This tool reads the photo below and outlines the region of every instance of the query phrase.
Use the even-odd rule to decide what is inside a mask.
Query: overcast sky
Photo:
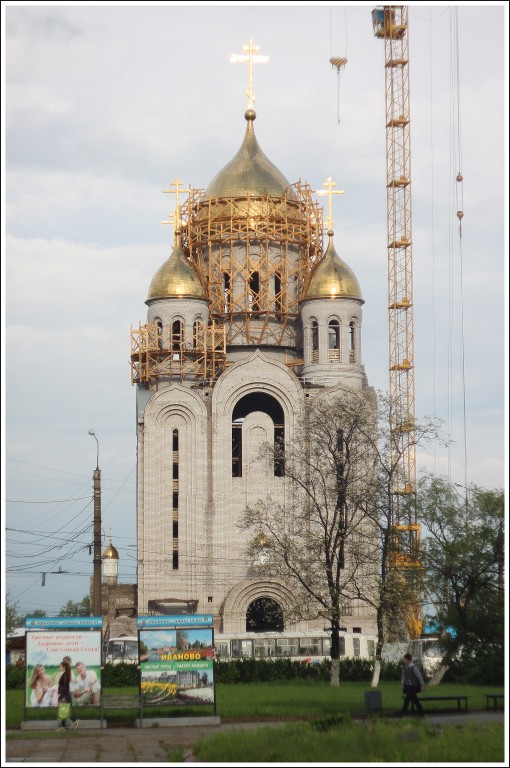
[[[370,4],[205,4],[2,4],[3,58],[3,275],[4,511],[8,595],[25,612],[40,608],[54,616],[69,599],[80,600],[88,591],[92,567],[92,473],[96,463],[96,443],[87,430],[96,430],[102,474],[103,549],[112,526],[122,581],[136,581],[135,430],[135,391],[130,382],[130,326],[146,321],[146,295],[154,272],[169,256],[173,230],[160,224],[173,210],[174,198],[161,193],[176,178],[202,189],[238,150],[245,132],[247,66],[228,62],[251,38],[270,59],[267,65],[254,65],[255,131],[263,151],[292,183],[300,179],[318,190],[330,175],[345,194],[334,199],[335,247],[357,276],[364,296],[362,355],[370,385],[385,392],[388,386],[384,43],[373,37]],[[418,473],[427,468],[458,482],[497,488],[505,485],[506,260],[507,148],[507,4],[410,4],[409,18],[413,224],[416,417],[438,415],[455,445],[417,456]],[[339,75],[328,61],[332,55],[349,59]],[[461,241],[456,211],[464,211]],[[454,181],[460,170],[464,184]]]

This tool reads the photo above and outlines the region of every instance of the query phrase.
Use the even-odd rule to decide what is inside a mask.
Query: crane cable
[[[459,278],[460,312],[461,356],[462,399],[463,447],[464,473],[464,485],[466,492],[466,507],[468,503],[468,481],[467,477],[468,467],[467,442],[466,389],[465,366],[464,311],[462,221],[464,216],[463,205],[462,145],[460,91],[460,64],[458,22],[458,8],[454,7],[452,21],[450,29],[451,37],[451,70],[452,86],[451,91],[452,147],[451,152],[452,164],[452,173],[457,172],[455,178],[455,193],[454,198],[458,228]],[[450,434],[453,414],[453,361],[452,356],[453,320],[452,299],[454,266],[452,255],[450,267],[450,316],[449,401]],[[451,456],[449,448],[449,477],[451,481]],[[454,227],[452,221],[451,225],[453,253],[453,235]]]

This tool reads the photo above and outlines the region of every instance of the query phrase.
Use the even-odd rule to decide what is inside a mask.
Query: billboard
[[[26,707],[57,707],[58,681],[61,673],[60,664],[65,656],[70,657],[71,671],[72,675],[70,689],[74,706],[99,705],[101,694],[101,631],[28,631],[26,635],[26,672],[25,697]]]
[[[144,629],[139,630],[139,653],[141,674],[140,683],[140,691],[143,703],[167,705],[202,704],[214,704],[214,665],[213,628],[178,628],[174,628]]]

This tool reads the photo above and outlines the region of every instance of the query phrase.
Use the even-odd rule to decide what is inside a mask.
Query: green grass
[[[332,688],[329,684],[316,681],[284,681],[280,682],[241,684],[216,684],[217,714],[223,720],[292,719],[326,718],[337,715],[366,716],[364,692],[378,690],[382,695],[383,714],[391,714],[402,707],[402,694],[399,684],[395,682],[383,682],[375,689],[371,689],[369,683],[341,683],[340,688]],[[456,683],[442,683],[434,688],[428,688],[427,693],[441,695],[456,694],[469,696],[468,711],[485,709],[485,693],[504,691],[491,686],[460,685]],[[24,718],[23,705],[23,690],[7,690],[6,695],[6,728],[17,729]],[[144,710],[144,716],[206,716],[212,714],[212,706],[173,708],[149,708]],[[109,722],[132,724],[138,715],[137,710],[104,710],[104,716]],[[56,720],[56,709],[29,709],[26,716],[31,720]],[[99,707],[74,707],[74,713],[82,719],[98,719]],[[137,687],[119,689],[104,689],[103,696],[122,696],[137,695]],[[442,709],[456,711],[456,703],[443,704],[434,702],[423,705],[428,713]]]
[[[194,748],[194,752],[200,762],[243,763],[329,763],[339,761],[349,764],[359,762],[365,765],[370,762],[411,764],[415,762],[444,764],[449,762],[478,764],[504,761],[504,723],[484,724],[468,723],[460,729],[453,726],[434,726],[419,722],[379,720],[368,720],[363,722],[346,722],[337,724],[324,731],[319,731],[308,722],[282,726],[275,735],[275,728],[262,728],[255,731],[235,731],[229,734],[223,734],[198,742]]]

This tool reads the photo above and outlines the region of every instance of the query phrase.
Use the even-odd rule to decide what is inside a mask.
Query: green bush
[[[6,684],[6,689],[13,689],[24,688],[25,676],[25,671],[24,667],[19,668],[15,665],[9,663],[6,668],[6,674],[5,678]]]
[[[124,663],[113,664],[109,663],[104,665],[102,672],[102,688],[121,688],[133,686],[138,687],[139,681],[139,673],[136,664]]]

